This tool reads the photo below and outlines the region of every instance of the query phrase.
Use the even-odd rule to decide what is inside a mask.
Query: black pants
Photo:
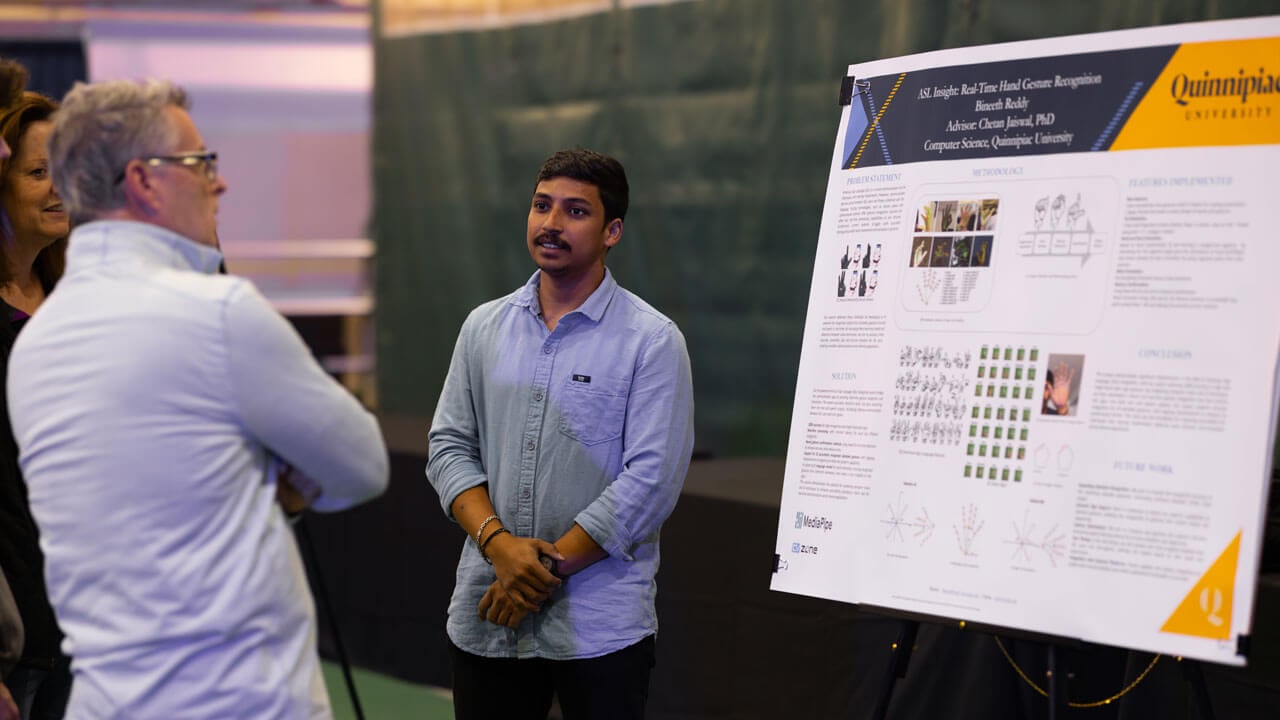
[[[5,682],[20,711],[20,716],[25,720],[59,720],[63,718],[71,689],[72,679],[70,668],[70,658],[60,655],[52,669],[37,669],[30,666],[20,664],[11,671]]]
[[[453,663],[453,688],[455,716],[458,720],[545,720],[554,695],[558,696],[565,720],[639,720],[643,719],[655,649],[654,637],[650,636],[626,648],[597,658],[561,661],[530,659],[485,658],[467,653],[450,644]]]

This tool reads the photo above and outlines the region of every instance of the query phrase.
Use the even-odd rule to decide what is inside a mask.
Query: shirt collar
[[[618,286],[607,266],[605,277],[595,291],[577,308],[567,314],[580,313],[598,324],[612,299]],[[514,305],[527,308],[536,315],[541,313],[540,302],[538,298],[538,290],[541,278],[541,269],[535,271],[526,283],[516,293],[510,302]]]
[[[153,224],[126,220],[98,220],[77,227],[72,231],[68,244],[68,264],[94,264],[127,257],[144,259],[173,268],[211,274],[217,271],[224,257],[218,249],[197,243],[169,230]]]

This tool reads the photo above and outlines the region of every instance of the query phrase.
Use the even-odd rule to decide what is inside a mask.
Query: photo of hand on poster
[[[968,267],[970,263],[970,255],[972,246],[973,238],[969,236],[965,236],[956,239],[952,244],[950,266],[953,267]]]
[[[971,261],[970,265],[973,267],[988,267],[991,262],[991,253],[994,236],[979,236],[974,239],[971,254]]]
[[[980,214],[979,229],[985,231],[992,231],[996,229],[998,207],[999,201],[994,199],[982,200],[982,207]]]
[[[916,268],[921,267],[928,267],[932,238],[927,236],[914,237],[912,250],[910,258],[910,267]]]
[[[1077,414],[1084,360],[1085,355],[1059,354],[1050,354],[1044,382],[1042,407],[1042,415],[1059,416],[1073,416]]]
[[[959,204],[957,201],[939,201],[934,204],[933,222],[930,230],[937,232],[950,232],[956,230],[957,209]]]
[[[843,255],[839,258],[840,268],[838,272],[836,287],[836,298],[857,297],[865,296],[866,286],[865,272],[858,269],[869,266],[871,254],[871,243],[857,243],[845,246]]]
[[[951,238],[943,237],[938,237],[933,240],[932,258],[930,262],[930,267],[939,267],[944,268],[951,266],[951,254],[953,242]]]
[[[914,228],[914,232],[927,232],[932,230],[934,210],[934,205],[931,201],[921,205],[917,213],[916,222]]]

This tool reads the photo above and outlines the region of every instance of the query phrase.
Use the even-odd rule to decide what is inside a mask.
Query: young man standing
[[[467,532],[447,621],[454,662],[454,699],[457,718],[545,718],[554,693],[567,718],[642,718],[657,628],[654,600],[659,530],[680,495],[693,444],[691,370],[683,336],[670,320],[616,282],[605,266],[605,254],[621,240],[629,186],[617,160],[584,149],[554,153],[539,170],[528,218],[526,247],[538,269],[522,288],[474,309],[462,327],[429,435],[428,475],[447,513]]]

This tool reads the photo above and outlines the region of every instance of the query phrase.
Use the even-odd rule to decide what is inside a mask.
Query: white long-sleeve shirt
[[[271,454],[281,458],[324,489],[313,508],[336,511],[382,493],[388,478],[387,452],[375,419],[321,369],[291,326],[243,279],[213,274],[221,253],[150,224],[103,220],[79,227],[71,235],[66,275],[17,339],[9,366],[8,401],[34,516],[41,532],[49,594],[73,660],[74,683],[67,718],[323,718],[331,715],[318,665],[313,604],[293,538],[276,501]]]

